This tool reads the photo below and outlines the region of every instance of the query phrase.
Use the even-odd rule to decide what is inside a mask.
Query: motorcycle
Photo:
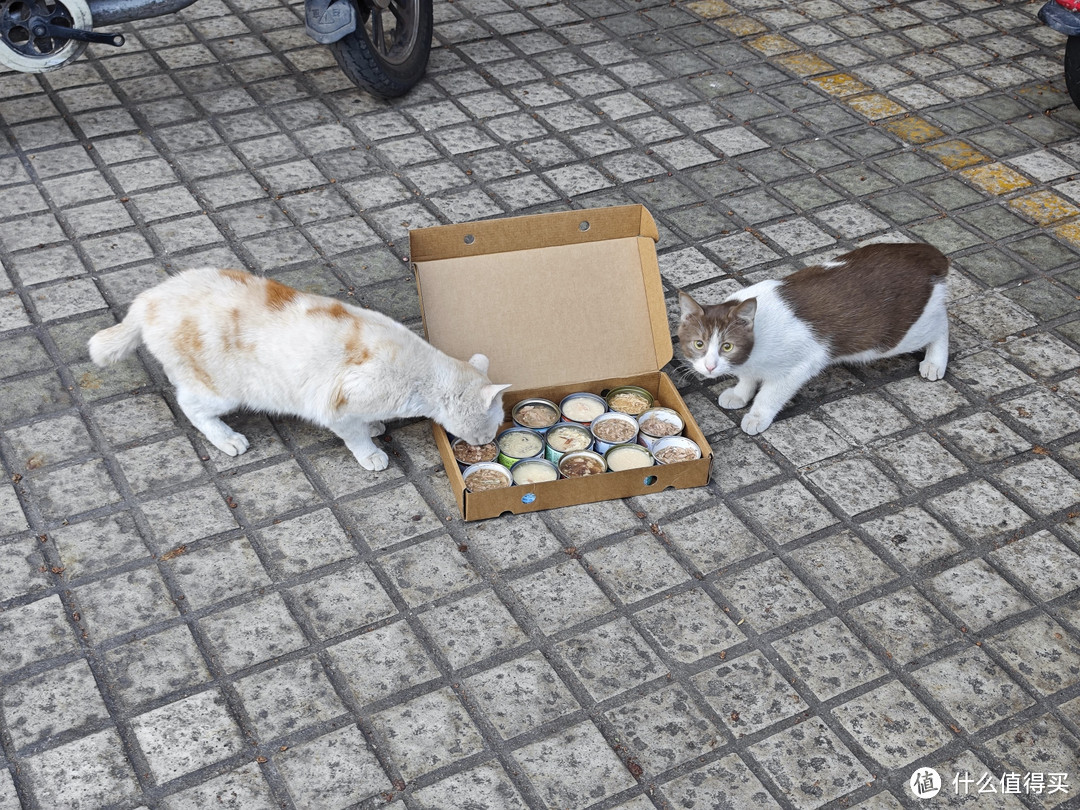
[[[305,0],[305,29],[315,41],[328,46],[345,75],[358,86],[386,99],[407,93],[425,74],[433,32],[433,0]],[[0,66],[21,72],[40,73],[58,69],[77,59],[91,42],[120,48],[126,41],[122,33],[93,30],[100,26],[111,26],[178,12],[197,0],[0,0]]]
[[[1080,0],[1047,0],[1038,13],[1039,19],[1049,27],[1068,36],[1064,59],[1064,72],[1067,90],[1074,104],[1080,109]]]

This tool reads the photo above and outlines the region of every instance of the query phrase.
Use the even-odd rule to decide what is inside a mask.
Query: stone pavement
[[[0,460],[0,808],[377,808],[441,810],[716,808],[1080,808],[1080,116],[1063,93],[1063,38],[1036,22],[1038,2],[813,0],[563,0],[439,0],[429,76],[408,97],[388,104],[357,91],[301,27],[302,5],[275,0],[202,0],[182,14],[126,26],[127,42],[44,76],[0,75]],[[660,262],[672,309],[680,286],[714,301],[730,290],[875,240],[929,240],[951,255],[953,348],[945,381],[923,382],[914,356],[828,373],[810,385],[764,435],[748,439],[714,401],[724,386],[678,377],[717,454],[709,487],[470,524],[458,518],[426,423],[392,425],[390,470],[365,474],[331,435],[292,420],[236,415],[253,448],[237,460],[218,454],[178,413],[173,392],[148,356],[102,371],[89,364],[84,341],[169,270],[207,264],[241,266],[377,308],[418,327],[419,307],[406,256],[408,228],[523,212],[643,202],[661,225]],[[942,776],[941,794],[920,802],[907,781],[932,767]]]

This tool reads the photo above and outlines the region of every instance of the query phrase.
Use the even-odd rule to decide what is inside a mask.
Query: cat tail
[[[122,322],[114,326],[99,331],[89,339],[88,346],[91,360],[99,367],[110,365],[130,355],[137,347],[142,339],[142,321],[146,306],[141,297],[137,297]]]

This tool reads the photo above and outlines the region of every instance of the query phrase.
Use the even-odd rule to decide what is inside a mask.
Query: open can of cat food
[[[514,483],[510,470],[502,464],[491,462],[481,462],[469,466],[463,472],[465,487],[469,492],[477,492],[509,487]]]
[[[499,451],[497,461],[509,469],[517,461],[527,458],[541,457],[544,449],[544,438],[540,433],[526,428],[514,427],[504,431],[495,439]]]
[[[572,422],[560,422],[551,428],[545,435],[545,448],[544,457],[555,464],[565,453],[582,450],[591,449],[593,445],[593,438],[587,427]]]
[[[595,440],[594,448],[598,453],[605,454],[612,446],[635,442],[638,434],[638,426],[637,421],[634,417],[614,410],[601,415],[594,420],[590,426],[590,430]]]
[[[638,418],[639,431],[638,438],[639,444],[651,449],[658,439],[682,434],[684,427],[684,422],[681,416],[673,409],[662,407],[654,407],[642,413]]]
[[[605,458],[609,471],[616,472],[624,470],[653,466],[655,462],[651,453],[648,448],[639,444],[623,444],[614,446],[607,451]]]
[[[564,420],[588,426],[593,420],[607,410],[606,400],[598,395],[586,392],[579,392],[568,395],[561,400],[560,407]]]
[[[620,386],[610,390],[605,398],[609,410],[627,414],[636,417],[654,405],[654,397],[646,389],[636,386]]]
[[[694,460],[701,458],[701,451],[699,446],[691,439],[681,436],[672,436],[656,440],[652,448],[652,453],[658,464],[669,464]]]
[[[540,398],[533,398],[520,401],[513,406],[511,413],[512,420],[516,426],[530,429],[540,433],[545,433],[560,420],[560,409],[554,402]]]
[[[516,463],[510,470],[515,485],[527,485],[554,481],[559,478],[559,473],[555,464],[545,459],[526,459]]]
[[[604,457],[598,453],[588,450],[569,452],[563,456],[558,463],[558,471],[565,478],[574,478],[603,473],[607,471],[607,466]]]
[[[471,465],[482,462],[495,462],[499,453],[495,441],[482,445],[470,445],[464,439],[456,438],[451,444],[451,448],[460,469],[464,470]]]

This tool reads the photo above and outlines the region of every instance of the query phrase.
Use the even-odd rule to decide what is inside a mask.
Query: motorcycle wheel
[[[1077,107],[1080,107],[1080,36],[1069,37],[1069,41],[1065,44],[1065,85],[1069,90],[1069,97]]]
[[[406,94],[423,76],[428,62],[433,30],[433,0],[359,0],[357,29],[329,46],[345,75],[358,86],[384,97],[396,97]]]

